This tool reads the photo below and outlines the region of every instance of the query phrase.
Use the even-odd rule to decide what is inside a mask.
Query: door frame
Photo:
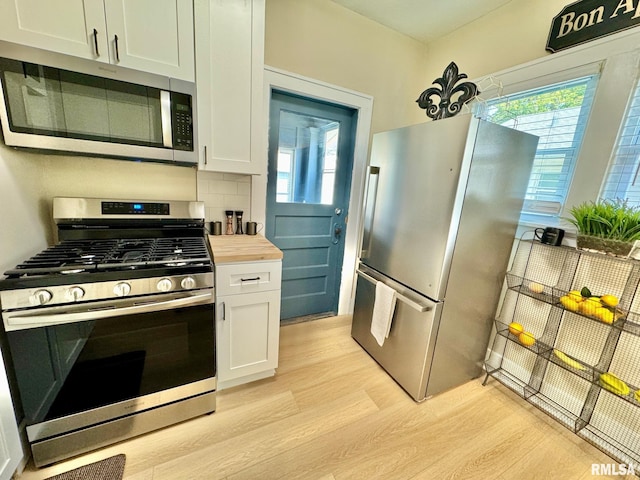
[[[251,199],[251,207],[252,217],[264,224],[266,217],[268,129],[271,93],[274,89],[355,109],[358,113],[355,137],[348,219],[338,305],[338,315],[352,314],[355,296],[354,292],[357,262],[363,223],[363,198],[366,178],[373,107],[373,97],[365,94],[265,65],[264,70],[264,78],[262,123],[259,143],[265,159],[263,171],[260,175],[252,176]]]

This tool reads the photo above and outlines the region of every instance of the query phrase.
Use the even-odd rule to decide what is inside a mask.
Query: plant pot
[[[608,239],[600,237],[578,234],[577,239],[577,248],[584,250],[610,254],[615,256],[624,257],[628,257],[634,245],[634,242],[626,242],[612,239]]]

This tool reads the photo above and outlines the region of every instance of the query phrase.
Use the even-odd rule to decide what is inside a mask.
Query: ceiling
[[[453,31],[512,1],[510,0],[333,0],[334,2],[377,22],[426,44],[437,38]]]

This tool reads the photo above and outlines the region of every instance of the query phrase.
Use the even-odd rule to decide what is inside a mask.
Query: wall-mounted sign
[[[626,29],[640,25],[640,0],[581,0],[567,6],[554,18],[546,47],[549,51],[554,52]]]

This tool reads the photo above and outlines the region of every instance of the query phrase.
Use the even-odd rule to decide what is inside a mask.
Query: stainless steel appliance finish
[[[133,436],[215,410],[217,381],[215,364],[214,295],[213,267],[204,232],[204,206],[198,202],[169,202],[55,198],[54,209],[60,242],[6,272],[0,284],[2,315],[25,418],[26,430],[36,465],[41,466]]]
[[[197,164],[197,142],[195,84],[170,78],[6,42],[0,41],[0,122],[5,143],[9,146],[49,151],[58,151],[91,156],[101,156],[192,164]]]
[[[483,121],[467,114],[376,134],[373,140],[369,183],[366,195],[365,220],[352,330],[352,335],[363,347],[414,399],[419,401],[479,376],[501,287],[501,279],[507,264],[537,145],[537,137]],[[399,300],[389,336],[381,348],[370,333],[371,317],[377,280],[390,285],[406,297],[408,291],[421,298],[415,302],[424,305],[430,302],[434,305],[423,313]]]
[[[361,264],[359,271],[356,294],[357,309],[352,326],[352,335],[414,399],[422,399],[429,377],[429,370],[420,367],[425,364],[425,354],[435,346],[437,329],[442,312],[443,303],[434,301],[398,284],[391,279]],[[397,302],[392,332],[381,348],[369,331],[375,297],[375,286],[377,281],[382,281],[397,290]]]
[[[122,417],[103,423],[98,423],[90,429],[82,429],[59,438],[46,439],[31,446],[34,459],[44,459],[35,465],[39,467],[70,457],[69,452],[73,452],[77,455],[143,434],[155,430],[169,426],[198,416],[211,413],[215,406],[215,394],[193,396],[187,401],[182,401],[175,403],[167,403],[161,407],[145,410],[135,415]]]
[[[111,293],[104,298],[112,297],[113,299],[73,305],[68,301],[63,305],[39,308],[35,311],[29,307],[25,310],[11,309],[11,305],[2,307],[6,310],[3,316],[5,331],[10,331],[71,323],[81,321],[96,320],[121,315],[137,313],[145,313],[208,303],[213,303],[213,293],[204,289],[204,293],[195,293],[191,292],[155,295],[152,303],[145,297],[143,302],[139,297],[123,299],[115,299],[118,294]],[[212,280],[212,275],[199,274],[200,281],[196,282],[194,276],[184,276],[183,280],[189,280],[194,282],[192,287],[196,292],[201,289],[211,288]],[[31,299],[48,290],[39,289],[32,292],[27,291],[25,297]],[[160,277],[147,282],[151,285],[151,289],[169,277]],[[105,282],[113,284],[113,292],[122,292],[121,282]],[[91,293],[102,290],[104,285],[92,285]],[[80,287],[74,286],[65,290],[64,296],[68,297],[70,292]],[[89,290],[86,285],[81,290]]]
[[[192,220],[199,220],[205,218],[205,207],[203,202],[193,201],[178,201],[156,202],[142,201],[126,202],[119,199],[100,199],[90,198],[56,197],[53,203],[53,217],[55,222],[59,224],[71,221],[75,219],[97,219],[101,218],[110,219],[160,219],[185,221]],[[145,204],[149,204],[149,208],[145,210]],[[148,210],[155,207],[153,211]]]

